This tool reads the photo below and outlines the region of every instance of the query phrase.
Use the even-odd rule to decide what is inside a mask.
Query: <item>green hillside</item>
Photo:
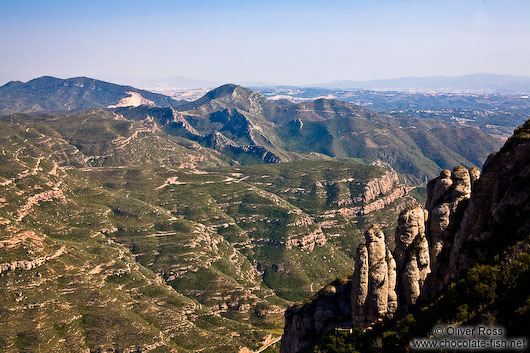
[[[435,119],[397,118],[367,110],[345,102],[323,99],[295,104],[287,101],[272,101],[255,92],[237,85],[226,85],[215,89],[196,101],[180,105],[170,113],[161,114],[145,107],[120,109],[116,112],[133,119],[150,116],[160,116],[159,121],[167,126],[170,133],[192,139],[206,146],[215,148],[244,164],[263,162],[289,161],[303,159],[314,159],[315,155],[336,158],[360,158],[372,161],[381,160],[387,163],[400,173],[409,174],[419,180],[425,181],[438,174],[441,169],[449,168],[458,163],[469,167],[481,165],[489,153],[499,147],[501,141],[474,128],[465,127]],[[244,150],[245,146],[260,146],[261,152]],[[274,157],[268,160],[263,156],[268,152]],[[211,137],[213,133],[217,134],[214,144]]]
[[[397,119],[342,102],[322,100],[297,104],[270,101],[259,94],[237,85],[220,86],[195,102],[175,105],[140,91],[142,97],[155,103],[102,109],[80,109],[89,106],[116,105],[121,86],[102,87],[100,81],[42,79],[18,87],[14,96],[21,105],[9,105],[15,110],[31,111],[50,110],[72,98],[79,112],[19,114],[0,116],[0,287],[1,293],[0,348],[9,351],[26,351],[40,346],[42,351],[109,350],[234,352],[244,348],[255,349],[281,333],[286,305],[309,298],[333,278],[350,273],[362,232],[374,222],[391,235],[400,210],[426,197],[422,180],[455,162],[470,166],[480,163],[499,141],[474,129],[466,129],[437,120]],[[42,95],[43,102],[30,103],[33,95]],[[53,99],[41,92],[48,83]]]
[[[377,221],[392,228],[396,213],[414,200],[397,180],[389,182],[389,189],[365,202],[362,197],[368,184],[389,172],[359,160],[309,161],[241,166],[227,157],[194,141],[166,133],[155,120],[127,120],[113,112],[95,110],[77,114],[9,115],[0,118],[0,269],[1,310],[0,329],[0,347],[6,351],[29,351],[40,345],[42,351],[100,350],[113,349],[233,352],[242,347],[255,348],[270,334],[279,335],[283,322],[283,310],[291,301],[305,299],[332,278],[351,271],[353,254],[365,224]],[[381,202],[384,207],[362,212],[364,205]]]

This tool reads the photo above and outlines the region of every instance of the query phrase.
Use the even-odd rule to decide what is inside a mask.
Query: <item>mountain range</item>
[[[213,90],[194,102],[177,102],[165,96],[86,78],[62,80],[44,77],[27,83],[13,82],[0,87],[0,106],[4,114],[15,111],[26,112],[50,111],[102,107],[110,108],[127,118],[138,120],[153,117],[172,134],[196,141],[207,147],[213,147],[242,164],[254,163],[288,161],[326,157],[335,158],[364,158],[372,160],[380,159],[393,167],[400,173],[409,174],[418,179],[434,177],[441,168],[448,168],[455,164],[461,164],[468,167],[479,166],[489,153],[500,145],[500,141],[474,128],[464,128],[438,119],[398,118],[374,112],[345,102],[323,99],[295,104],[288,101],[270,101],[260,94],[236,85],[225,85]],[[137,95],[139,102],[126,102],[131,92]],[[466,148],[460,141],[474,145],[474,149]]]
[[[390,165],[400,173],[409,174],[420,179],[434,176],[440,168],[447,168],[454,164],[462,164],[470,167],[480,165],[488,153],[500,145],[500,141],[475,128],[463,127],[436,119],[398,118],[374,112],[345,102],[323,99],[295,104],[288,101],[271,101],[257,93],[237,85],[225,85],[213,90],[198,100],[175,107],[168,116],[174,115],[172,122],[165,121],[173,133],[199,142],[211,148],[214,139],[218,148],[230,154],[241,163],[262,162],[266,158],[275,162],[321,158],[362,158],[372,160],[380,159]],[[144,110],[150,108],[133,107],[116,110],[126,117],[144,118],[157,115]],[[238,150],[253,145],[251,156]],[[473,143],[473,150],[464,146],[468,143]],[[260,153],[254,153],[259,148]]]
[[[24,83],[19,81],[11,81],[0,87],[0,114],[20,112],[28,113],[39,112],[67,111],[97,107],[106,108],[110,105],[119,105],[122,99],[133,98],[133,103],[139,104],[150,104],[158,106],[177,106],[178,102],[166,96],[126,86],[119,85],[84,77],[65,79],[60,79],[48,76],[44,76]],[[135,94],[142,96],[145,101],[134,102]],[[130,104],[125,102],[121,103]]]
[[[360,80],[345,80],[315,83],[296,86],[260,81],[237,82],[238,84],[255,88],[259,90],[266,88],[294,88],[298,87],[309,88],[342,89],[353,90],[357,89],[372,90],[426,92],[463,92],[513,94],[519,93],[526,94],[530,93],[530,77],[522,76],[482,73],[457,76],[446,76],[404,77],[388,79]],[[201,80],[180,76],[174,76],[162,78],[142,78],[112,75],[103,75],[103,79],[113,82],[118,82],[126,86],[141,87],[145,90],[197,89],[220,86],[222,82],[207,80]],[[12,76],[3,75],[7,78]]]
[[[385,233],[395,229],[400,212],[427,198],[425,181],[457,163],[470,168],[479,166],[502,142],[476,129],[436,119],[390,116],[341,101],[322,99],[300,103],[270,99],[239,85],[221,85],[194,102],[179,102],[158,94],[86,78],[60,79],[44,77],[24,83],[14,81],[0,88],[0,216],[0,349],[8,351],[26,351],[38,346],[44,351],[77,351],[82,350],[247,352],[275,341],[282,332],[284,310],[291,303],[307,299],[335,277],[347,275],[353,267],[355,254],[367,225],[377,223]],[[397,239],[390,237],[387,242],[391,247]]]

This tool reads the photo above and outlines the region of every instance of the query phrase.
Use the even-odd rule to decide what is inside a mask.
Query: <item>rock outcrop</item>
[[[376,225],[372,225],[365,233],[365,240],[357,248],[353,278],[349,283],[350,288],[349,305],[344,305],[344,290],[334,289],[334,293],[326,296],[325,305],[323,299],[319,298],[301,307],[292,307],[287,310],[285,317],[285,329],[281,345],[281,352],[298,352],[310,345],[315,336],[319,337],[330,332],[335,328],[354,327],[368,327],[402,312],[416,303],[430,271],[429,248],[425,232],[428,213],[420,205],[407,207],[400,214],[395,234],[396,247],[394,254],[387,248],[383,231]],[[324,310],[323,307],[330,308],[332,299],[337,301],[336,305],[343,310]],[[346,307],[349,311],[349,321],[345,313]],[[339,315],[332,319],[331,312]],[[340,296],[335,295],[338,290]]]
[[[405,310],[408,306],[415,304],[423,286],[426,278],[430,271],[429,248],[425,234],[425,222],[427,218],[427,212],[420,205],[407,208],[400,213],[398,220],[398,224],[395,234],[395,255],[397,268],[399,301],[399,307],[401,311]]]
[[[481,173],[476,167],[469,170],[460,166],[456,166],[453,171],[445,170],[441,172],[440,176],[430,181],[427,186],[427,194],[426,209],[429,214],[427,221],[427,229],[426,233],[430,244],[430,262],[435,265],[438,257],[451,231],[450,227],[450,223],[456,224],[455,216],[457,219],[467,205],[467,200],[471,197],[472,185],[476,183]]]
[[[285,248],[290,249],[294,247],[298,247],[306,250],[313,251],[316,245],[317,246],[321,247],[326,244],[327,240],[323,233],[321,228],[318,228],[306,235],[301,237],[288,239],[285,243]]]
[[[418,206],[405,209],[399,216],[396,232],[395,264],[388,251],[384,262],[381,255],[385,237],[372,227],[368,232],[366,243],[359,246],[356,259],[354,277],[352,281],[352,326],[370,325],[379,317],[384,317],[384,308],[398,316],[406,313],[411,305],[431,304],[440,295],[444,293],[444,289],[450,282],[462,279],[475,264],[496,264],[517,266],[518,256],[528,254],[530,249],[530,120],[517,130],[498,153],[490,155],[484,165],[481,176],[477,168],[454,167],[453,171],[445,170],[428,184],[426,210]],[[526,309],[528,293],[523,283],[514,287],[507,283],[509,288],[518,288],[517,296],[510,296]],[[524,320],[519,308],[515,306],[506,310],[515,310],[514,316],[520,319],[499,318],[513,327]],[[394,287],[397,278],[398,301],[389,289]],[[282,346],[283,353],[300,351],[287,349]],[[282,343],[289,340],[286,330]],[[386,291],[388,296],[381,295]]]
[[[312,343],[315,337],[319,337],[337,329],[347,329],[358,326],[369,326],[380,320],[392,317],[396,311],[398,305],[396,289],[397,282],[396,273],[396,263],[390,251],[386,246],[384,232],[376,226],[372,226],[365,232],[365,242],[358,247],[355,264],[355,271],[353,280],[337,280],[325,287],[314,296],[310,303],[300,306],[290,306],[285,313],[285,326],[281,344],[281,352],[299,352]]]
[[[281,158],[266,148],[262,146],[254,145],[249,145],[247,146],[242,146],[230,147],[233,153],[247,153],[261,160],[266,163],[278,163],[282,162]]]
[[[312,344],[315,337],[320,337],[331,332],[337,328],[351,328],[351,314],[352,310],[350,300],[352,282],[347,280],[337,280],[320,290],[312,299],[310,303],[302,306],[292,306],[287,309],[285,313],[285,324],[284,333],[281,340],[280,353],[297,352]]]
[[[328,203],[341,207],[338,210],[328,211],[329,214],[334,213],[338,213],[343,216],[350,217],[363,216],[382,209],[394,202],[396,200],[409,194],[413,187],[400,183],[398,175],[394,170],[389,170],[380,176],[369,181],[364,187],[362,192],[358,194],[353,194],[351,190],[355,189],[356,183],[354,179],[345,179],[331,182],[326,184]]]
[[[365,242],[359,245],[356,253],[354,274],[350,284],[350,305],[344,305],[344,289],[340,290],[341,296],[327,293],[325,302],[320,298],[298,308],[289,308],[286,314],[286,324],[281,346],[281,352],[297,352],[310,345],[315,336],[319,337],[341,327],[367,327],[384,320],[404,313],[421,299],[427,287],[432,288],[432,261],[440,260],[438,268],[454,262],[456,267],[459,260],[447,249],[457,249],[453,244],[453,239],[464,239],[453,234],[461,219],[473,191],[480,189],[479,170],[475,168],[468,169],[458,166],[451,171],[445,170],[428,184],[428,197],[425,209],[418,205],[408,207],[400,213],[395,234],[395,249],[393,254],[386,246],[384,232],[374,224],[365,232]],[[378,195],[391,192],[397,180],[388,172],[379,182],[374,182],[366,190],[362,200],[366,202],[372,200]],[[328,310],[323,308],[333,307],[332,298],[342,310]],[[349,308],[350,322],[345,319],[345,308]],[[447,280],[442,278],[435,283],[440,283]],[[339,316],[332,319],[332,312]]]
[[[370,326],[376,322],[393,316],[398,306],[396,267],[396,263],[390,251],[386,246],[383,231],[376,226],[372,226],[365,232],[365,242],[358,247],[355,264],[355,271],[353,280],[345,279],[336,280],[318,292],[309,303],[301,306],[290,306],[285,313],[285,325],[281,343],[281,353],[298,352],[311,345],[316,337],[320,337],[338,329],[348,329],[359,326]]]
[[[386,248],[384,232],[376,226],[372,226],[366,231],[365,236],[366,243],[359,245],[356,256],[351,298],[352,314],[354,326],[368,326],[373,324],[379,319],[393,316],[397,305],[396,298],[396,285],[395,262],[390,252]]]
[[[63,246],[52,254],[50,255],[38,257],[32,260],[16,260],[9,263],[0,263],[0,275],[3,272],[19,270],[30,270],[40,266],[47,261],[52,260],[60,256],[66,252],[66,248]]]
[[[227,146],[236,146],[236,144],[231,140],[225,136],[220,132],[216,131],[215,131],[210,134],[204,137],[203,141],[207,147],[220,151],[221,150]]]
[[[355,183],[355,178],[338,180],[326,183],[326,187],[328,196],[328,202],[339,207],[362,202],[363,203],[368,204],[372,201],[380,197],[387,196],[397,189],[406,189],[405,185],[400,184],[398,176],[396,172],[392,170],[388,170],[380,176],[369,181],[364,187],[363,191],[358,194],[352,194],[351,190]]]
[[[388,309],[386,316],[389,318],[393,317],[394,313],[396,313],[398,306],[397,283],[397,268],[395,260],[391,253],[389,249],[387,249],[386,259],[388,267],[388,301],[387,305]]]
[[[396,200],[405,196],[414,188],[403,185],[399,185],[387,195],[380,198],[372,202],[368,203],[361,207],[357,213],[357,215],[365,215],[382,209],[389,205]]]
[[[450,220],[450,242],[445,243],[438,260],[439,264],[429,278],[428,285],[424,293],[425,300],[432,300],[450,281],[461,277],[470,268],[477,263],[489,261],[510,247],[512,252],[525,251],[525,244],[528,240],[530,224],[530,120],[516,130],[514,135],[505,144],[499,152],[489,156],[483,167],[482,174],[478,180],[478,171],[473,169],[469,171],[472,194],[467,206],[460,211],[461,215]]]
[[[381,177],[374,179],[367,183],[362,194],[358,197],[360,201],[369,202],[373,200],[380,195],[386,194],[393,190],[395,185],[399,184],[399,179],[397,174],[394,170],[389,170],[384,173]]]

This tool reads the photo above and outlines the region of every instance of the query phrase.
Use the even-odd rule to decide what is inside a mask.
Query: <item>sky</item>
[[[445,75],[454,76],[482,72],[530,76],[530,0],[416,0],[327,1],[270,0],[266,1],[160,0],[143,1],[131,0],[0,0],[0,84],[13,80],[26,80],[45,75],[64,78],[78,76],[122,80],[133,78],[165,78],[177,76],[216,82],[259,82],[300,85],[343,80],[365,80],[417,76]]]

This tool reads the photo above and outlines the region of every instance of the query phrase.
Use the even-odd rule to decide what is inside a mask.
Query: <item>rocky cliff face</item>
[[[281,341],[281,353],[294,352],[298,352],[311,344],[314,339],[330,332],[337,328],[351,328],[351,314],[352,310],[350,300],[352,285],[351,281],[345,280],[336,280],[316,294],[310,303],[302,306],[290,306],[285,313],[285,323],[284,334]]]
[[[467,201],[471,195],[472,187],[478,180],[480,172],[476,167],[469,170],[460,166],[456,166],[453,171],[445,170],[441,172],[440,176],[430,181],[427,186],[427,196],[426,209],[429,214],[427,221],[427,234],[430,244],[430,261],[434,265],[438,257],[451,230],[449,226],[451,222],[455,224],[459,223],[455,220],[467,205]]]
[[[328,198],[328,202],[334,205],[341,207],[336,212],[341,215],[351,217],[366,215],[384,208],[396,200],[405,196],[414,188],[400,183],[397,173],[392,170],[388,170],[380,176],[370,181],[366,184],[360,193],[356,194],[352,193],[352,185],[347,185],[355,180],[341,180],[325,185]],[[321,184],[316,186],[324,188]],[[330,195],[337,195],[331,198]]]
[[[429,248],[425,234],[425,224],[427,217],[427,212],[420,205],[407,207],[400,213],[395,234],[396,247],[393,256],[391,251],[386,248],[384,232],[374,225],[369,228],[365,234],[366,244],[362,244],[358,247],[352,288],[352,313],[354,326],[369,326],[381,319],[392,317],[398,308],[403,312],[408,307],[416,303],[427,277],[430,272]]]
[[[480,171],[476,168],[467,169],[458,165],[451,171],[447,170],[443,170],[439,176],[428,183],[427,192],[426,210],[429,216],[427,220],[427,236],[430,246],[429,255],[433,272],[438,273],[441,269],[446,272],[449,253],[448,249],[452,247],[455,232],[458,228],[463,214],[467,208],[471,193],[477,183],[480,176]],[[432,279],[429,279],[428,289],[425,291],[434,295],[435,291],[444,285],[439,281],[435,284]]]
[[[231,149],[233,153],[246,153],[251,155],[266,163],[280,163],[282,159],[272,152],[261,146],[251,145],[246,146],[240,146],[232,147]]]
[[[320,337],[339,327],[367,327],[404,312],[418,300],[427,278],[431,271],[429,257],[429,248],[426,235],[426,222],[428,218],[428,212],[418,205],[406,207],[398,216],[398,225],[395,231],[395,239],[396,247],[393,254],[386,246],[384,233],[377,225],[373,225],[366,231],[364,242],[359,245],[356,253],[353,279],[348,283],[351,289],[349,295],[350,305],[338,304],[344,302],[344,290],[334,290],[323,297],[316,297],[312,302],[301,307],[292,307],[287,310],[285,317],[285,328],[281,346],[281,352],[297,352],[310,345],[315,337]],[[320,312],[322,305],[329,307],[334,300],[341,308],[350,310],[346,315],[342,310],[337,317],[332,317],[330,313],[337,313],[337,310],[326,311],[325,316]]]
[[[204,140],[203,140],[207,147],[209,147],[215,150],[219,151],[226,147],[227,146],[236,146],[236,144],[231,140],[225,136],[220,132],[216,131],[215,131],[210,134],[204,137]]]
[[[285,248],[290,249],[294,247],[298,247],[302,249],[311,251],[317,246],[321,247],[326,244],[327,240],[320,227],[315,229],[315,230],[306,235],[301,237],[288,239],[285,243]]]
[[[386,246],[384,232],[378,227],[374,225],[365,232],[365,242],[359,245],[355,261],[355,271],[352,280],[337,280],[324,288],[312,298],[310,303],[300,306],[290,306],[285,313],[285,326],[281,344],[281,352],[299,352],[312,343],[315,337],[320,337],[336,329],[348,329],[352,327],[366,327],[393,316],[398,307],[396,263],[392,254]]]
[[[322,299],[318,299],[309,304],[296,309],[290,307],[286,314],[286,327],[282,340],[282,352],[297,352],[310,345],[313,339],[327,334],[337,327],[367,327],[384,320],[404,313],[419,300],[431,272],[432,259],[436,260],[440,255],[444,259],[450,259],[445,254],[446,249],[451,246],[453,237],[451,233],[460,219],[478,179],[478,170],[455,167],[453,171],[445,170],[428,184],[426,209],[418,205],[409,206],[400,213],[395,232],[395,248],[393,253],[387,248],[383,231],[377,225],[373,225],[365,232],[365,242],[359,245],[356,254],[353,278],[351,282],[349,317],[342,312],[340,316],[330,320],[333,310],[321,314]],[[395,181],[391,173],[387,173],[385,178],[373,182],[364,189],[363,200],[368,201],[380,194],[389,192]],[[340,297],[332,293],[326,296],[326,307],[334,300],[340,302],[344,300],[342,291]],[[448,261],[444,260],[439,266],[445,266]]]
[[[508,247],[514,247],[514,251],[523,247],[524,239],[528,237],[530,225],[530,121],[515,131],[515,133],[497,153],[490,155],[483,167],[483,172],[479,179],[477,170],[473,169],[469,170],[470,183],[454,191],[465,197],[472,189],[470,201],[460,210],[460,214],[449,221],[449,231],[447,237],[450,241],[445,242],[438,258],[439,265],[434,268],[424,295],[428,301],[436,296],[443,287],[451,280],[461,277],[474,264],[488,261]],[[463,179],[467,181],[465,174]]]
[[[375,199],[380,195],[389,193],[393,189],[395,185],[399,183],[399,179],[397,173],[392,170],[388,170],[379,178],[375,179],[371,181],[366,185],[363,193],[359,197],[362,201],[369,202]]]

